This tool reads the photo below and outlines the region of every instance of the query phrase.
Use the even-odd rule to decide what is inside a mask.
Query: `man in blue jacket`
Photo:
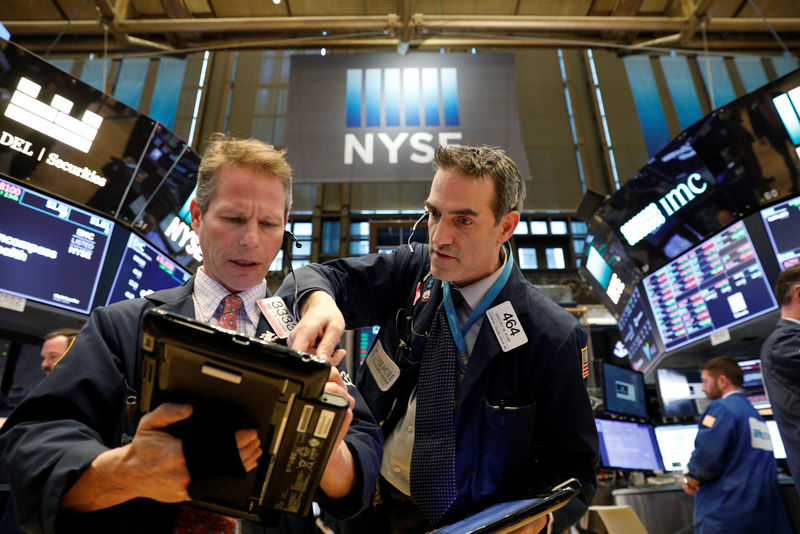
[[[687,494],[695,496],[694,529],[697,534],[722,534],[762,532],[777,534],[791,534],[792,530],[780,493],[777,476],[777,469],[768,428],[764,420],[752,406],[742,392],[743,372],[734,360],[724,357],[708,360],[701,368],[702,391],[712,400],[701,418],[695,442],[695,448],[688,465],[688,473],[683,479],[683,489]]]
[[[501,150],[488,147],[452,146],[435,150],[437,170],[425,205],[430,245],[405,245],[388,254],[375,254],[305,267],[297,271],[302,317],[293,333],[296,349],[317,344],[329,351],[344,329],[380,324],[380,333],[357,377],[357,384],[386,436],[379,494],[369,515],[345,527],[354,532],[422,532],[474,513],[498,501],[524,498],[574,477],[582,483],[584,492],[562,509],[528,526],[527,532],[561,532],[582,516],[596,489],[594,468],[598,450],[596,430],[582,372],[582,357],[586,357],[587,334],[574,317],[525,281],[506,243],[519,221],[525,188],[515,163]],[[290,298],[294,287],[289,280],[280,288],[283,298]]]
[[[217,138],[212,140],[199,167],[197,194],[191,205],[192,225],[198,236],[204,260],[196,275],[182,286],[95,310],[71,347],[50,373],[12,414],[3,429],[2,445],[18,519],[26,532],[166,533],[200,531],[191,510],[178,504],[188,499],[189,475],[181,441],[164,430],[166,426],[190,417],[193,406],[165,403],[136,421],[126,415],[138,392],[138,351],[143,313],[155,307],[214,324],[236,325],[235,330],[251,336],[268,331],[267,321],[260,314],[256,301],[268,295],[265,277],[284,240],[284,229],[291,203],[291,171],[281,151],[255,140]],[[354,387],[347,387],[334,367],[325,390],[350,398],[350,409],[322,479],[317,499],[334,514],[345,516],[357,513],[368,499],[377,476],[382,446],[380,431]],[[262,449],[254,429],[242,429],[234,437],[243,466],[247,471],[256,465]],[[313,532],[313,519],[283,514],[280,532]],[[227,532],[236,527],[229,518],[201,514],[203,521],[213,522],[215,532]]]
[[[796,265],[781,272],[776,282],[775,295],[780,307],[780,318],[776,327],[764,343],[761,350],[762,374],[774,415],[786,452],[789,469],[795,483],[795,488],[800,495],[800,265]]]

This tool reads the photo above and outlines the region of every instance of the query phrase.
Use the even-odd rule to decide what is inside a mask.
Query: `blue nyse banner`
[[[433,174],[431,165],[435,146],[457,144],[486,144],[503,148],[517,163],[524,179],[531,179],[521,135],[514,82],[513,56],[509,54],[447,54],[422,53],[405,56],[386,54],[317,56],[292,56],[289,101],[287,117],[287,153],[297,182],[392,181],[405,180],[430,181]]]

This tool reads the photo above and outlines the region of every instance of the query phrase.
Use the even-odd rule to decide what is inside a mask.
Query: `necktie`
[[[433,321],[429,337],[423,350],[417,390],[417,406],[414,441],[411,463],[410,484],[412,498],[428,520],[435,524],[444,514],[456,498],[455,465],[454,397],[455,389],[455,361],[458,356],[456,347],[448,325],[444,306],[440,304]],[[454,305],[458,306],[464,297],[453,287],[452,296]]]
[[[237,319],[239,312],[244,306],[242,299],[237,295],[230,294],[224,297],[222,301],[223,307],[223,311],[218,323],[218,326],[231,330],[237,330]]]
[[[174,534],[207,534],[233,534],[239,531],[236,519],[205,510],[182,505],[177,516],[174,528]],[[240,296],[231,294],[224,297],[222,301],[223,311],[218,322],[218,326],[236,331],[238,314],[244,305]]]

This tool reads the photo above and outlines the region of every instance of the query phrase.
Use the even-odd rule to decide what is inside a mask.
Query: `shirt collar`
[[[506,248],[501,246],[503,257],[503,261],[500,267],[494,272],[488,276],[469,285],[459,289],[467,305],[473,310],[478,306],[483,298],[488,292],[497,279],[500,277],[508,259]]]
[[[194,288],[194,295],[198,305],[198,315],[197,319],[205,323],[210,323],[218,309],[223,298],[231,293],[210,276],[204,272],[204,267],[200,266],[195,275]],[[262,279],[260,283],[245,291],[236,294],[242,298],[248,319],[257,327],[260,317],[257,302],[266,295],[266,280]]]
[[[800,319],[797,319],[789,317],[782,317],[782,319],[793,322],[799,324],[800,324]]]
[[[730,391],[729,391],[723,395],[722,396],[721,398],[726,398],[731,395],[738,393],[743,393],[743,390],[741,389],[735,389]]]

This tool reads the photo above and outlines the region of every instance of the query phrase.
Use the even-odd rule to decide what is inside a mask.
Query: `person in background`
[[[48,375],[61,357],[65,354],[80,330],[71,328],[62,328],[51,331],[45,335],[45,339],[40,354],[42,358],[41,367],[45,375]]]
[[[596,429],[582,371],[582,357],[586,357],[587,333],[572,316],[526,281],[506,243],[519,221],[526,188],[515,163],[500,149],[483,146],[448,146],[435,149],[436,172],[425,205],[430,245],[408,244],[385,254],[374,254],[303,267],[296,272],[302,315],[290,338],[294,347],[302,350],[318,343],[330,352],[344,329],[381,325],[378,337],[357,376],[358,387],[382,428],[386,440],[376,507],[343,528],[353,532],[421,532],[463,518],[499,501],[521,499],[576,477],[584,491],[560,510],[524,527],[526,532],[562,532],[581,517],[596,491],[595,469],[598,447]],[[278,292],[286,299],[292,299],[295,287],[289,278]]]
[[[138,350],[143,314],[154,307],[253,336],[268,332],[267,318],[261,316],[256,301],[269,295],[265,277],[284,240],[284,230],[291,204],[291,171],[281,151],[260,141],[218,137],[211,141],[200,163],[196,196],[191,203],[191,218],[203,255],[203,264],[186,284],[141,298],[96,308],[70,348],[50,373],[10,416],[0,437],[18,520],[25,531],[36,533],[134,533],[233,532],[239,527],[233,519],[179,504],[189,499],[188,489],[191,479],[181,441],[164,428],[193,415],[193,405],[165,403],[138,419],[126,416],[126,399],[136,395]],[[347,386],[334,366],[324,390],[350,399],[350,407],[315,497],[330,513],[345,516],[361,511],[374,486],[380,461],[382,441],[379,429],[354,387]],[[256,466],[262,450],[255,428],[229,429],[231,453],[237,453],[246,472]],[[313,518],[282,514],[279,525],[261,532],[313,532]],[[329,359],[335,352],[320,355]]]
[[[774,290],[776,299],[780,307],[780,318],[775,329],[763,344],[760,352],[763,378],[773,412],[786,452],[789,470],[794,480],[796,490],[800,493],[800,265],[796,265],[780,272]]]
[[[753,407],[742,392],[743,372],[735,361],[724,356],[707,361],[701,368],[702,390],[711,401],[701,418],[693,452],[688,465],[688,472],[682,479],[684,492],[695,497],[694,530],[697,534],[728,534],[761,532],[775,534],[789,534],[793,532],[780,494],[775,458],[768,428],[764,420]]]

